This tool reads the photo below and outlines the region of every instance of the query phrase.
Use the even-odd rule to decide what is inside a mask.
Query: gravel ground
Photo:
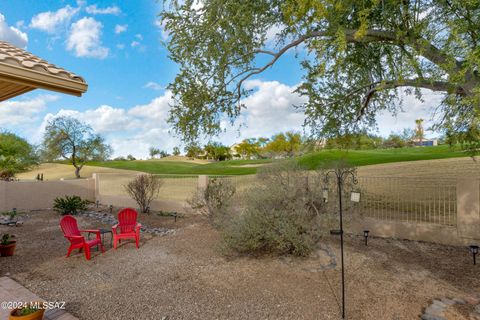
[[[464,157],[462,158],[457,158],[430,160],[399,162],[374,165],[364,166],[358,168],[358,173],[360,177],[406,177],[422,179],[423,178],[459,179],[464,178],[480,178],[480,158],[476,156],[475,160],[470,157]]]
[[[190,217],[181,218],[177,225],[171,224],[172,217],[151,216],[139,222],[174,225],[177,229],[176,234],[160,237],[142,234],[140,250],[136,250],[133,243],[125,243],[115,251],[110,249],[102,255],[95,251],[91,261],[86,261],[81,253],[65,259],[67,245],[58,226],[59,216],[48,211],[31,213],[22,227],[0,227],[0,233],[9,232],[17,236],[17,251],[14,257],[0,259],[0,275],[7,274],[46,300],[66,301],[68,311],[82,319],[339,319],[339,305],[336,296],[340,296],[340,271],[338,265],[334,268],[314,268],[318,265],[330,265],[333,260],[322,251],[308,259],[267,257],[263,258],[238,257],[226,259],[218,251],[219,235],[201,219]],[[417,319],[433,299],[445,297],[465,298],[480,292],[479,265],[473,266],[467,249],[418,242],[371,238],[367,248],[363,243],[363,238],[351,236],[346,238],[347,319]],[[323,247],[335,253],[337,265],[339,250],[338,239],[333,236],[323,240]],[[79,217],[80,227],[100,227],[96,221]],[[469,319],[456,312],[456,316],[447,319]]]

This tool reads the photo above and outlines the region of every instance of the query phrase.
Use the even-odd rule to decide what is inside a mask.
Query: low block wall
[[[417,221],[403,220],[387,220],[367,215],[368,210],[378,210],[379,204],[370,208],[363,208],[355,220],[351,221],[346,228],[346,232],[361,234],[367,228],[372,236],[387,237],[432,242],[451,245],[463,245],[475,243],[480,243],[480,181],[477,179],[457,180],[455,187],[455,196],[453,200],[456,210],[452,210],[450,219],[442,224],[442,218],[437,218],[438,222],[417,220]],[[62,197],[66,195],[77,195],[85,199],[107,205],[113,205],[117,207],[131,207],[136,208],[137,204],[124,192],[123,186],[132,176],[116,176],[108,178],[111,183],[101,183],[102,179],[97,174],[90,179],[56,181],[0,182],[0,212],[16,208],[20,211],[25,211],[51,208],[56,197]],[[193,212],[186,202],[194,192],[207,186],[209,179],[205,176],[197,177],[164,177],[165,181],[160,199],[155,200],[151,205],[151,210],[172,211],[187,213]],[[440,201],[441,205],[432,206],[432,211],[444,209],[445,203]],[[239,188],[248,186],[248,184],[238,184],[237,178],[232,178]],[[419,207],[430,212],[431,208],[420,203]],[[439,195],[432,194],[433,199]],[[428,197],[423,201],[430,201]]]
[[[385,221],[369,218],[363,218],[351,222],[346,231],[350,233],[363,235],[363,230],[370,230],[370,235],[379,237],[390,238],[405,239],[419,241],[431,242],[449,245],[467,245],[472,243],[473,238],[463,238],[457,231],[457,227],[451,226],[446,226],[422,223],[412,223],[397,221]],[[476,239],[476,240],[480,240],[480,233]]]
[[[0,211],[7,211],[16,208],[20,211],[25,210],[47,209],[53,207],[53,200],[57,197],[62,197],[66,195],[77,195],[83,198],[91,201],[95,201],[95,181],[92,179],[82,179],[80,180],[48,181],[5,182],[0,180]]]

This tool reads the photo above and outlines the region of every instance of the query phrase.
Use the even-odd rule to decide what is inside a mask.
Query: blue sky
[[[132,154],[138,157],[146,157],[150,146],[170,151],[175,145],[179,145],[179,139],[172,136],[167,122],[170,94],[164,89],[174,77],[177,69],[175,64],[168,59],[168,52],[161,42],[168,39],[168,35],[163,31],[157,16],[161,9],[159,1],[56,1],[16,0],[0,2],[0,39],[9,41],[57,65],[83,76],[89,85],[88,92],[80,98],[39,90],[35,91],[0,104],[0,128],[15,132],[33,143],[39,143],[46,121],[57,115],[66,114],[75,116],[88,123],[97,131],[104,135],[115,151],[114,156]],[[246,84],[256,92],[245,100],[247,110],[238,121],[244,125],[240,131],[230,127],[218,140],[230,144],[245,137],[257,136],[270,136],[276,132],[290,130],[302,130],[303,115],[295,112],[292,106],[305,100],[291,92],[301,80],[302,73],[292,51],[269,71]],[[412,97],[405,97],[405,111],[396,118],[386,114],[379,117],[379,133],[385,135],[405,127],[413,127],[415,118],[422,117],[429,120],[427,109],[439,102],[439,97],[426,92],[425,100],[430,104],[421,103]]]

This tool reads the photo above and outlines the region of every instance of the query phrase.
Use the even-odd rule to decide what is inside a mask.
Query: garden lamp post
[[[344,250],[343,227],[343,215],[342,196],[342,192],[345,181],[350,178],[354,185],[358,183],[355,172],[355,169],[349,168],[343,168],[339,166],[339,167],[329,171],[325,174],[325,185],[328,186],[328,179],[330,175],[335,176],[337,184],[337,188],[339,204],[340,226],[340,230],[339,231],[340,235],[341,255],[341,275],[342,297],[342,319],[345,319],[345,279],[344,256]],[[355,202],[360,202],[360,193],[356,191],[351,193],[351,200]],[[324,195],[324,201],[325,199],[325,193]]]
[[[469,247],[471,254],[472,252],[473,260],[473,264],[476,265],[476,255],[478,254],[479,250],[479,246],[475,245],[470,245]]]
[[[368,244],[368,242],[369,230],[364,230],[363,233],[364,231],[365,242],[365,246],[369,245]]]

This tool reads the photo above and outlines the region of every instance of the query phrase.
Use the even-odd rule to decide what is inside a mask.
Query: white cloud
[[[144,52],[146,50],[146,46],[142,44],[143,36],[142,34],[136,34],[135,37],[136,40],[133,40],[130,45],[133,48],[137,48],[140,52]]]
[[[167,40],[169,36],[169,32],[165,29],[165,22],[161,22],[161,20],[158,20],[158,19],[154,21],[154,25],[159,29],[161,36],[162,40],[165,41]]]
[[[154,99],[149,103],[145,105],[138,105],[129,110],[129,114],[136,117],[148,118],[150,121],[144,124],[144,126],[152,128],[155,127],[154,123],[161,122],[159,123],[165,122],[168,117],[168,113],[170,108],[169,104],[173,102],[171,92],[167,91],[165,94]]]
[[[285,27],[279,24],[274,24],[267,30],[266,35],[266,46],[271,48],[275,46],[276,42],[278,39],[278,35]]]
[[[121,43],[119,44],[117,44],[116,47],[121,50],[123,50],[125,47],[125,45]]]
[[[118,34],[122,33],[126,31],[127,31],[128,26],[127,24],[123,25],[121,25],[117,24],[115,27],[115,33]]]
[[[292,130],[301,130],[303,122],[305,118],[304,114],[295,110],[294,106],[303,104],[307,99],[293,92],[297,86],[289,86],[276,81],[248,80],[245,84],[245,88],[255,90],[253,94],[243,100],[247,110],[242,112],[240,121],[243,121],[244,125],[239,138],[234,137],[230,134],[231,144],[237,140],[250,137],[269,137],[277,133]]]
[[[56,11],[49,11],[40,13],[34,16],[31,20],[30,27],[50,33],[54,33],[58,31],[61,26],[65,26],[69,23],[72,18],[81,8],[74,8],[68,5]]]
[[[387,112],[377,115],[378,130],[381,136],[387,136],[393,132],[399,132],[406,128],[414,129],[415,125],[415,120],[420,118],[424,119],[424,127],[427,129],[433,125],[433,108],[437,107],[440,104],[443,97],[442,94],[432,92],[428,90],[422,90],[422,98],[424,102],[416,99],[414,95],[406,95],[402,93],[401,96],[403,100],[403,111],[399,111],[395,116]],[[438,136],[438,135],[430,131],[426,131],[426,136]]]
[[[0,102],[0,126],[7,127],[30,124],[36,122],[40,113],[46,109],[48,103],[58,100],[59,97],[55,95],[43,94],[32,98],[17,100],[11,100]]]
[[[85,9],[87,13],[92,14],[107,14],[118,15],[121,13],[121,9],[117,6],[111,6],[104,8],[98,8],[96,4],[88,6]]]
[[[161,90],[165,88],[161,85],[155,82],[151,81],[146,84],[145,84],[144,88],[147,88],[155,90]]]
[[[90,17],[84,17],[71,25],[67,41],[67,49],[74,52],[77,57],[89,57],[103,59],[107,57],[109,52],[108,48],[102,46],[101,39],[103,25],[101,23]]]
[[[171,92],[165,92],[165,94],[154,99],[147,104],[137,105],[128,109],[118,108],[106,105],[93,109],[82,111],[63,109],[55,114],[47,114],[44,118],[39,134],[41,136],[47,122],[51,119],[58,116],[73,116],[89,124],[97,132],[105,136],[107,140],[112,146],[114,150],[114,156],[132,154],[138,158],[147,157],[149,147],[156,146],[166,150],[171,150],[174,146],[179,144],[178,140],[169,135],[169,126],[166,121],[169,110],[169,105],[172,101]]]
[[[18,29],[22,29],[26,28],[25,23],[25,21],[24,20],[20,20],[16,22],[15,25]]]
[[[26,47],[28,42],[28,38],[27,34],[12,26],[8,26],[8,24],[6,23],[4,15],[0,14],[0,39],[8,42],[19,47],[24,48]],[[21,26],[19,25],[17,24],[17,26]]]

